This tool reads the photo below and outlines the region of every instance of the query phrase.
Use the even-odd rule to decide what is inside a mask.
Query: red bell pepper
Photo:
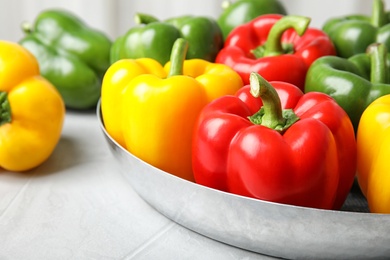
[[[351,122],[345,111],[328,95],[318,92],[303,93],[297,86],[284,82],[268,82],[255,72],[250,75],[250,86],[246,85],[234,95],[228,95],[217,99],[203,108],[196,124],[193,141],[193,169],[196,182],[209,187],[236,194],[279,203],[326,209],[340,209],[344,202],[353,184],[356,168],[356,146],[354,130]]]
[[[299,16],[286,16],[275,14],[268,14],[260,16],[245,24],[237,27],[229,34],[223,47],[216,57],[216,62],[226,64],[235,70],[242,77],[244,84],[249,84],[249,76],[251,72],[256,72],[269,81],[281,81],[288,82],[297,86],[303,91],[306,72],[313,61],[320,57],[328,55],[336,55],[336,51],[334,46],[327,34],[320,30],[315,28],[309,28],[310,18]]]

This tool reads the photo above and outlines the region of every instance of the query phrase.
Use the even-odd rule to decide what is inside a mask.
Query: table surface
[[[150,206],[135,192],[122,175],[115,159],[109,149],[99,125],[95,111],[80,112],[68,111],[65,120],[62,136],[51,157],[39,167],[26,173],[13,173],[0,169],[0,259],[158,259],[276,259],[236,248],[205,237],[171,221]]]

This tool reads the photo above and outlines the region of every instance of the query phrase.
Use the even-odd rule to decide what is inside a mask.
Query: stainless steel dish
[[[148,203],[162,214],[181,225],[203,235],[230,245],[263,254],[288,259],[390,259],[390,215],[342,211],[331,211],[285,205],[252,199],[223,192],[205,187],[182,179],[160,170],[148,164],[131,154],[112,139],[105,130],[101,116],[99,103],[97,110],[101,128],[112,152],[120,164],[123,174],[137,193]]]

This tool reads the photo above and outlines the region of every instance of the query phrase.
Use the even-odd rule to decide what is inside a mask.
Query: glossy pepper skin
[[[305,92],[317,91],[325,93],[334,98],[337,102],[347,113],[350,117],[356,131],[362,113],[370,103],[379,97],[390,93],[390,81],[388,73],[390,62],[390,57],[387,52],[386,47],[382,44],[373,44],[368,48],[367,53],[354,55],[348,59],[335,56],[331,57],[323,57],[315,61],[309,69],[307,75],[305,85]]]
[[[390,95],[385,95],[375,100],[366,108],[361,117],[357,134],[357,146],[358,152],[357,177],[360,188],[367,199],[369,208],[372,213],[390,213],[390,167],[389,163],[390,153]]]
[[[384,4],[382,0],[373,0],[372,16],[360,15],[351,15],[343,17],[338,17],[327,20],[322,28],[329,36],[332,40],[336,48],[337,55],[344,58],[348,58],[359,53],[364,53],[369,45],[373,43],[384,43],[390,49],[390,16],[385,10]]]
[[[144,14],[138,14],[134,17],[138,25],[128,30],[124,35],[119,37],[114,43],[111,52],[111,63],[124,58],[138,59],[139,58],[151,58],[157,60],[160,64],[164,65],[169,61],[173,43],[179,38],[184,38],[189,42],[189,46],[186,59],[201,59],[214,62],[217,54],[223,46],[223,38],[221,30],[216,21],[212,18],[201,16],[191,16],[189,15],[171,18],[164,21],[160,21],[156,18],[152,16]]]
[[[165,78],[167,74],[162,65],[158,61],[148,58],[142,58],[138,59],[122,59],[111,65],[104,76],[102,84],[101,107],[102,117],[104,122],[105,128],[110,136],[123,147],[126,148],[125,142],[122,129],[122,102],[121,102],[123,91],[127,86],[127,84],[135,78],[143,74],[154,75],[159,78]]]
[[[268,14],[278,14],[287,15],[287,12],[283,4],[277,0],[239,0],[234,2],[228,1],[223,2],[222,5],[223,10],[219,17],[218,16],[217,22],[221,29],[223,34],[224,39],[226,39],[228,35],[234,28],[238,26],[246,23],[256,18],[261,15]]]
[[[354,132],[350,119],[342,108],[329,96],[318,92],[305,94],[294,85],[284,82],[267,82],[258,73],[251,73],[250,86],[245,86],[235,95],[221,97],[207,105],[202,111],[198,119],[193,140],[193,169],[196,182],[202,185],[236,194],[279,203],[327,209],[339,209],[345,200],[354,180],[356,168],[356,145]]]
[[[52,153],[60,138],[65,114],[65,107],[62,98],[54,86],[40,75],[38,62],[33,55],[20,45],[14,42],[0,41],[0,152],[0,168],[10,171],[28,171],[42,164]]]
[[[226,40],[223,48],[219,53],[215,62],[225,64],[231,67],[240,74],[245,84],[249,84],[249,76],[251,72],[256,72],[269,81],[282,81],[297,85],[302,91],[303,89],[307,70],[314,60],[325,55],[335,55],[335,49],[333,44],[327,35],[320,30],[313,28],[308,28],[310,21],[308,17],[294,16],[284,16],[276,14],[269,14],[260,16],[245,24],[237,27],[231,32]]]
[[[58,90],[61,94],[68,108],[84,110],[94,107],[99,99],[101,94],[101,81],[105,72],[110,64],[109,59],[111,45],[111,41],[106,35],[99,31],[90,27],[72,13],[62,10],[50,9],[42,12],[37,16],[33,26],[25,24],[25,28],[26,35],[20,40],[20,44],[29,50],[38,60],[40,67],[41,75],[50,81]]]
[[[119,143],[134,155],[156,167],[187,180],[193,181],[191,161],[191,147],[193,127],[200,110],[209,102],[220,96],[234,93],[243,86],[240,76],[226,65],[212,63],[205,60],[198,59],[184,60],[189,42],[180,38],[175,42],[172,52],[172,58],[164,67],[158,62],[149,58],[135,59],[123,59],[110,66],[103,81],[102,92],[102,114],[105,126],[109,134]]]

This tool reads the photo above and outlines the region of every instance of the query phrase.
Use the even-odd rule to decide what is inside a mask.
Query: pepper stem
[[[371,20],[371,24],[376,27],[378,28],[384,26],[386,23],[387,25],[387,17],[385,8],[383,0],[374,0],[373,3],[372,13]]]
[[[136,13],[134,17],[134,19],[135,23],[139,25],[142,24],[149,24],[155,22],[159,22],[159,19],[151,15],[142,13]]]
[[[31,23],[26,21],[24,22],[22,22],[21,27],[22,31],[26,34],[31,34],[33,31],[33,27]]]
[[[170,59],[171,65],[170,63],[170,68],[168,76],[169,77],[177,75],[183,75],[183,67],[187,52],[188,48],[188,41],[182,38],[178,38],[174,43],[173,45],[171,54]]]
[[[270,31],[266,42],[264,46],[263,57],[268,56],[275,56],[280,55],[286,53],[281,42],[281,39],[284,32],[292,27],[296,31],[299,36],[302,36],[306,31],[311,20],[309,17],[289,15],[283,17],[278,21],[274,24]]]
[[[388,76],[387,53],[387,49],[385,45],[381,43],[375,43],[368,46],[367,51],[368,55],[370,55],[371,60],[371,64],[370,81],[373,83],[387,83],[388,81]]]
[[[11,123],[12,119],[11,114],[11,109],[9,101],[7,96],[7,92],[0,91],[0,126],[7,123]]]
[[[231,6],[232,4],[231,0],[226,0],[222,2],[221,6],[223,10],[225,10]]]
[[[299,120],[299,117],[294,113],[292,109],[282,109],[281,102],[278,94],[272,85],[268,82],[256,72],[252,72],[250,75],[250,93],[255,97],[261,97],[263,105],[259,111],[253,115],[249,117],[250,121],[255,124],[262,125],[275,130],[279,132],[283,132],[287,130],[292,124]]]

